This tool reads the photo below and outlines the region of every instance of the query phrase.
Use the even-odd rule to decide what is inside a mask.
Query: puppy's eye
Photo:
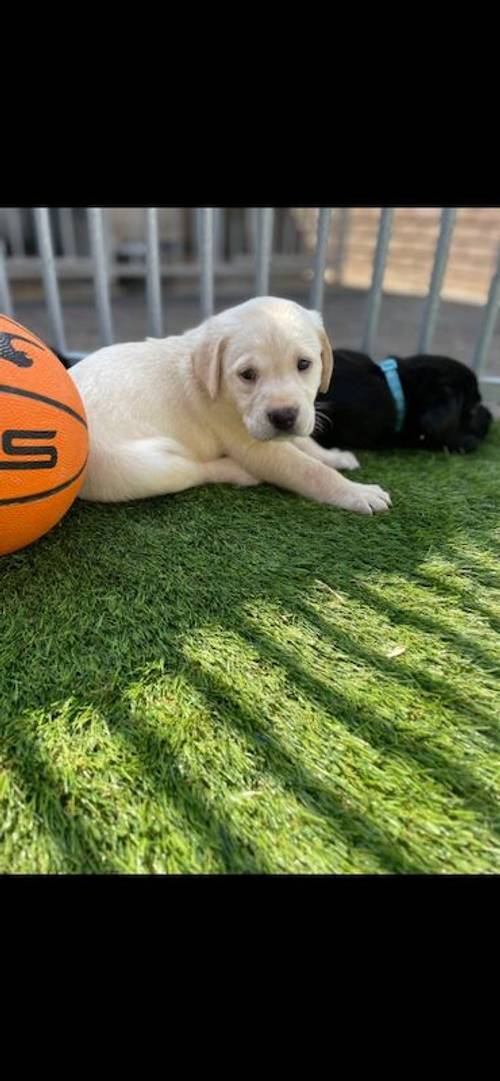
[[[257,373],[255,369],[251,368],[247,368],[238,373],[241,379],[248,382],[252,382],[256,381],[257,377]]]
[[[304,371],[308,369],[311,365],[311,361],[307,359],[303,358],[300,358],[297,363],[297,367],[299,371]]]

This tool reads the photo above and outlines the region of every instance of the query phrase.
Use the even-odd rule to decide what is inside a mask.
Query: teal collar
[[[396,412],[395,432],[400,432],[403,426],[406,412],[405,398],[399,374],[397,361],[393,358],[386,358],[378,363],[384,374],[389,389],[395,404]]]

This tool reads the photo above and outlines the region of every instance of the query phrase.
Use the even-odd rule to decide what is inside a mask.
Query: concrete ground
[[[404,296],[385,295],[382,301],[375,358],[393,353],[407,355],[416,351],[420,324],[424,307],[424,299]],[[483,312],[481,306],[442,301],[432,350],[470,363]],[[329,286],[325,291],[324,314],[326,325],[334,345],[355,348],[360,348],[367,295],[366,291]],[[91,283],[68,283],[63,286],[64,318],[68,349],[86,352],[96,349],[101,343]],[[143,283],[134,281],[113,285],[112,304],[115,338],[123,341],[140,339],[148,333]],[[167,284],[163,291],[164,334],[179,334],[201,320],[197,281],[180,281]],[[14,292],[15,315],[19,321],[50,342],[51,336],[44,300],[39,288],[27,283],[17,283]],[[216,311],[238,303],[251,296],[251,282],[231,282],[216,283]],[[271,291],[308,305],[308,287],[299,283],[291,281],[271,282]],[[500,377],[500,322],[499,318],[485,372]],[[484,396],[488,401],[488,392],[485,387]]]

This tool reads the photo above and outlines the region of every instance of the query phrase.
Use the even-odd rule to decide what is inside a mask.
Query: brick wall
[[[484,303],[500,243],[500,208],[459,208],[457,215],[442,293],[444,298],[475,303]],[[427,291],[439,228],[440,208],[397,208],[395,212],[383,287],[387,292],[423,296]],[[347,286],[365,288],[370,284],[372,264],[380,213],[379,209],[363,208],[334,209],[328,254],[327,280]],[[316,210],[295,208],[294,215],[309,248],[314,248]]]

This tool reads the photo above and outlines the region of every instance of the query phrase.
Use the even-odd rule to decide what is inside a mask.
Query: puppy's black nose
[[[267,415],[269,420],[276,429],[280,431],[286,431],[292,429],[298,416],[298,408],[294,407],[290,407],[269,411]]]

